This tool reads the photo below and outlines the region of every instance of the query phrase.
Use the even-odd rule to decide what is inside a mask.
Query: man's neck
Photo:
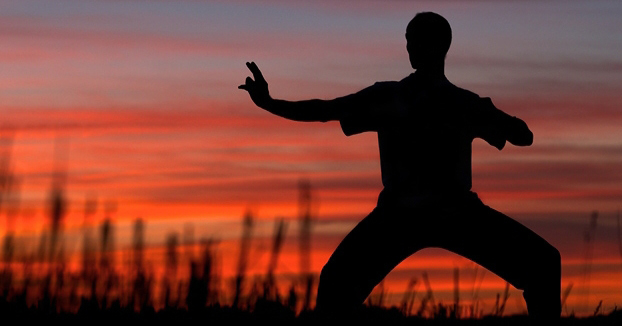
[[[415,75],[418,79],[423,80],[431,81],[438,80],[445,80],[447,79],[444,73],[444,67],[443,63],[438,65],[430,65],[423,67],[418,68],[415,72]]]

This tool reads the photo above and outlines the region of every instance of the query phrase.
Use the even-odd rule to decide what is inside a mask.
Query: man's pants
[[[475,193],[470,192],[463,195],[449,198],[423,198],[407,205],[391,199],[384,200],[345,237],[322,269],[318,291],[317,310],[327,316],[336,316],[352,311],[361,305],[377,284],[398,264],[417,251],[429,247],[443,248],[465,257],[481,265],[507,281],[515,287],[522,290],[530,316],[547,319],[560,317],[561,258],[558,250],[531,230],[507,216],[483,204]]]

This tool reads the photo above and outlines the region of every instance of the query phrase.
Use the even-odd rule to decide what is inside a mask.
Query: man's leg
[[[364,301],[378,283],[396,266],[415,251],[422,248],[426,238],[415,235],[408,221],[412,219],[412,211],[408,216],[403,212],[396,209],[377,208],[364,219],[344,238],[322,270],[319,284],[317,302],[317,310],[326,316],[333,317],[349,313],[361,306]]]
[[[523,292],[530,316],[542,319],[554,319],[559,318],[561,311],[560,297],[561,277],[561,258],[558,250],[534,232],[511,218],[483,204],[479,200],[475,200],[462,210],[457,212],[455,216],[449,218],[447,237],[438,242],[440,247],[450,250],[470,259],[495,273]]]

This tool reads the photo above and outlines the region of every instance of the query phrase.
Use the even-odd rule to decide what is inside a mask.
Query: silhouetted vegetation
[[[231,295],[227,295],[227,290],[216,264],[218,241],[207,239],[198,244],[194,244],[192,226],[187,226],[184,232],[184,247],[180,245],[178,234],[170,233],[166,238],[164,252],[164,275],[158,280],[145,255],[144,219],[135,219],[130,254],[126,265],[127,271],[123,272],[119,262],[112,257],[115,225],[111,218],[105,218],[100,227],[99,248],[95,249],[90,233],[85,228],[82,255],[83,263],[77,271],[68,268],[66,258],[61,249],[54,255],[47,255],[19,257],[15,255],[12,234],[7,234],[4,242],[2,271],[0,275],[0,312],[5,319],[18,319],[24,322],[55,322],[72,323],[95,322],[129,322],[193,324],[267,323],[276,324],[316,324],[325,322],[305,302],[305,297],[310,296],[306,279],[315,277],[312,273],[304,274],[288,289],[279,289],[285,285],[275,281],[275,272],[287,224],[279,218],[275,226],[269,261],[265,276],[252,278],[247,275],[248,255],[252,240],[253,215],[249,212],[243,220],[243,235],[240,242],[240,253],[237,271],[232,281]],[[502,316],[507,301],[509,285],[498,296],[494,308],[486,313],[478,312],[477,303],[461,304],[459,284],[460,273],[457,267],[454,271],[454,303],[446,304],[436,299],[427,274],[412,278],[408,284],[399,307],[386,307],[386,293],[383,282],[368,299],[364,307],[348,318],[348,322],[377,322],[386,325],[418,324],[423,325],[523,325],[528,322],[526,315]],[[605,313],[599,304],[591,318],[564,317],[562,325],[613,325],[622,322],[622,314],[618,309]],[[96,206],[92,200],[87,200],[85,207],[85,225]],[[189,276],[186,280],[179,273],[182,264],[188,264]],[[50,237],[42,236],[40,240],[49,244]],[[423,287],[419,296],[416,288],[422,283]],[[113,212],[108,204],[107,217]],[[57,248],[63,248],[59,237]],[[565,292],[570,293],[570,285]]]

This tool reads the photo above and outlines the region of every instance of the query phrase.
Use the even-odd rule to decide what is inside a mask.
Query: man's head
[[[419,12],[409,23],[406,30],[407,48],[411,65],[415,70],[427,65],[443,63],[446,55],[451,43],[452,35],[451,28],[447,20],[438,14],[431,12]]]

